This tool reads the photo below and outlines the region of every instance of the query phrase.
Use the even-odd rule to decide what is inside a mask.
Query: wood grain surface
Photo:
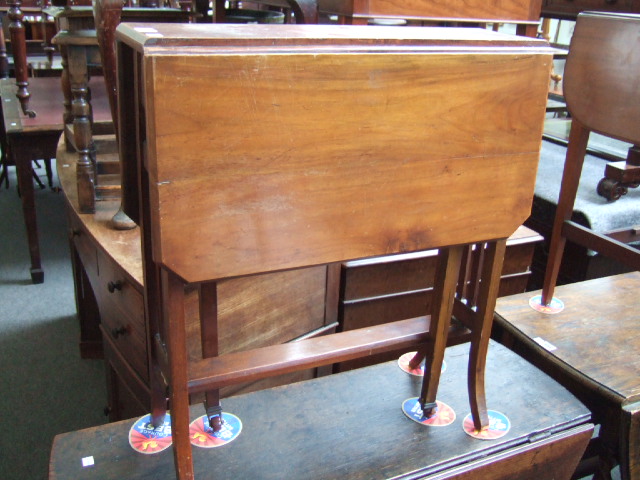
[[[158,56],[146,64],[153,82],[146,91],[150,181],[154,236],[154,258],[190,282],[241,275],[442,246],[509,237],[529,214],[540,142],[549,56],[497,52],[493,55],[456,54],[338,55],[289,56],[272,54],[212,55],[203,63],[201,56]]]
[[[211,449],[194,448],[196,478],[237,479],[244,478],[325,480],[339,478],[349,479],[424,478],[439,472],[443,475],[478,459],[491,462],[495,455],[547,439],[589,422],[589,411],[562,387],[507,349],[492,343],[489,353],[487,371],[487,393],[490,408],[502,412],[511,420],[511,428],[504,438],[490,441],[473,439],[462,430],[462,421],[468,410],[465,381],[468,347],[462,346],[449,349],[446,355],[447,369],[442,375],[440,399],[453,408],[456,414],[454,423],[446,427],[428,427],[412,422],[402,413],[401,404],[405,399],[419,395],[421,379],[407,375],[393,362],[253,394],[232,397],[223,403],[225,411],[238,415],[243,423],[243,430],[238,438],[224,447]],[[142,478],[175,479],[171,448],[157,455],[143,455],[133,452],[128,443],[127,435],[133,419],[86,430],[58,435],[53,443],[49,479],[62,480]],[[517,461],[518,470],[511,469],[511,478],[500,467],[489,468],[492,478],[510,478],[542,479],[561,478],[562,469],[550,469],[547,455],[534,457],[530,463]],[[570,448],[554,447],[565,454],[566,470],[575,465],[589,437],[589,429],[585,429],[581,440]],[[95,466],[82,469],[80,458],[94,456]],[[192,407],[192,419],[204,413],[201,407]]]

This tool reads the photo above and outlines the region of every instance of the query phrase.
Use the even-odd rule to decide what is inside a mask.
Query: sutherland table
[[[401,404],[406,398],[419,395],[421,379],[407,375],[391,362],[296,384],[230,398],[225,403],[225,410],[238,416],[243,422],[243,430],[237,439],[221,448],[193,450],[197,478],[234,479],[419,479],[471,478],[494,479],[569,479],[591,435],[590,415],[586,408],[554,381],[499,344],[491,344],[487,365],[487,397],[490,408],[502,412],[511,420],[511,428],[505,436],[496,440],[474,440],[463,431],[462,422],[468,411],[464,372],[469,348],[463,345],[447,350],[446,368],[442,378],[440,399],[454,409],[457,419],[447,427],[428,427],[412,422],[402,413]],[[53,480],[112,479],[175,479],[171,448],[153,456],[135,453],[128,444],[128,433],[133,419],[57,436],[53,442],[49,478]],[[82,468],[81,459],[93,456],[96,465]],[[201,407],[192,407],[192,416],[204,414]]]
[[[55,159],[58,140],[63,129],[63,96],[59,77],[30,78],[30,109],[36,112],[36,118],[30,118],[22,113],[16,93],[17,88],[13,79],[4,79],[0,81],[0,95],[2,99],[3,126],[10,157],[8,161],[16,165],[18,182],[20,190],[31,261],[30,273],[33,283],[42,283],[44,279],[44,272],[41,264],[32,178],[32,161],[39,159]],[[97,76],[91,81],[94,103],[94,112],[105,112],[101,115],[95,114],[101,119],[108,110],[102,78]]]

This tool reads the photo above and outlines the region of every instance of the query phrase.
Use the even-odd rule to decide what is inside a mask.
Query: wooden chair
[[[434,406],[446,342],[471,342],[468,382],[471,409],[477,430],[488,426],[484,392],[484,365],[506,239],[529,213],[546,99],[551,53],[545,42],[466,29],[411,29],[379,27],[214,25],[190,29],[188,25],[151,25],[121,24],[117,31],[119,86],[119,138],[123,159],[135,160],[139,197],[126,201],[127,214],[141,223],[145,277],[145,298],[152,338],[153,422],[163,421],[169,396],[176,467],[179,478],[193,478],[192,454],[189,439],[189,395],[206,393],[206,414],[214,431],[220,427],[220,387],[338,362],[413,345],[429,360],[420,400],[427,414]],[[217,310],[218,282],[228,278],[328,264],[335,275],[341,260],[428,249],[439,248],[433,306],[423,317],[246,351],[228,352],[218,343]],[[476,310],[454,300],[464,249],[476,242],[487,243]],[[185,323],[185,293],[198,291],[195,322]],[[461,324],[451,327],[452,311]],[[327,288],[327,299],[338,293]]]
[[[612,238],[597,234],[571,221],[572,213],[589,136],[591,131],[634,144],[640,143],[640,93],[634,85],[640,65],[640,52],[632,47],[633,41],[640,33],[640,17],[633,15],[602,14],[598,15],[582,14],[572,40],[565,70],[564,91],[572,122],[562,183],[553,229],[549,257],[542,294],[542,304],[548,305],[552,299],[565,243],[569,240],[618,260],[640,270],[640,257],[637,250]]]
[[[548,311],[557,312],[563,307],[554,296],[558,274],[566,241],[570,240],[621,262],[636,270],[640,270],[640,251],[626,244],[624,240],[638,240],[636,226],[609,236],[597,233],[572,221],[571,217],[590,132],[595,132],[633,144],[640,143],[640,91],[637,87],[640,55],[636,45],[640,30],[640,15],[585,13],[578,17],[564,73],[564,91],[572,122],[558,205],[554,222],[544,283],[539,301],[532,298],[533,310],[522,295],[499,300],[497,310],[497,324],[506,331],[508,340],[517,349],[566,386],[592,409],[597,422],[601,423],[597,454],[600,460],[599,475],[607,477],[612,466],[619,462],[623,480],[640,478],[640,364],[638,360],[640,325],[637,320],[637,293],[640,277],[634,273],[558,287],[558,298],[564,302],[564,310],[546,318]]]

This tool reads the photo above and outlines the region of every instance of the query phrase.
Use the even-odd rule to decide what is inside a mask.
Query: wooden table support
[[[27,115],[32,118],[36,116],[35,110],[30,107],[30,97],[27,58],[25,28],[23,22],[23,13],[21,9],[22,4],[21,0],[8,0],[9,8],[8,15],[10,22],[9,29],[13,52],[15,76],[15,83],[18,88],[16,94],[19,100],[23,114]]]

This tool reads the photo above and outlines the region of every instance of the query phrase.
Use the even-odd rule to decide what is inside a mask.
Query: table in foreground
[[[393,362],[231,398],[225,402],[225,410],[238,416],[244,425],[237,440],[219,448],[193,450],[196,478],[234,479],[245,478],[276,479],[319,479],[446,478],[521,479],[570,478],[593,432],[588,410],[557,383],[499,344],[491,343],[487,366],[488,408],[504,413],[512,424],[505,436],[495,440],[479,440],[468,436],[461,426],[468,411],[464,372],[469,349],[463,345],[448,349],[439,399],[455,410],[456,420],[446,427],[430,427],[410,421],[401,410],[402,401],[419,394],[421,379],[405,373]],[[127,439],[133,419],[56,436],[53,444],[50,467],[50,480],[175,478],[171,447],[159,454],[145,455],[134,452]],[[92,456],[96,464],[83,468],[81,460]],[[192,407],[192,417],[203,414],[202,407]]]

